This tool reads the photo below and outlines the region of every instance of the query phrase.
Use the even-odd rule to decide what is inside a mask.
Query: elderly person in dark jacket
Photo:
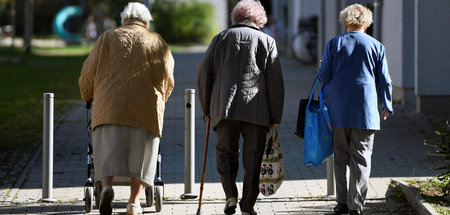
[[[242,214],[256,214],[254,207],[259,191],[259,174],[265,143],[266,135],[270,126],[277,126],[281,121],[284,99],[284,85],[275,40],[260,30],[267,21],[265,10],[259,1],[249,0],[240,0],[231,13],[232,21],[232,26],[214,37],[201,62],[198,67],[197,82],[200,104],[204,114],[210,117],[212,126],[216,132],[218,140],[216,148],[217,169],[220,175],[222,184],[227,200],[224,212],[228,214],[234,214],[237,206],[238,193],[236,183],[236,178],[238,169],[239,147],[239,139],[241,134],[244,140],[243,147],[243,155],[244,181],[242,198],[239,204]]]

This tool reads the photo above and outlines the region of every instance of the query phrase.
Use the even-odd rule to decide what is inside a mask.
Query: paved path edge
[[[411,206],[418,214],[423,215],[439,215],[430,204],[425,201],[423,197],[418,194],[418,191],[407,182],[400,180],[392,179],[393,182],[399,184],[401,188],[402,192]]]
[[[7,202],[11,203],[14,199],[16,197],[17,193],[22,185],[25,179],[28,175],[31,169],[36,162],[39,158],[39,157],[42,152],[42,146],[40,146],[34,154],[32,158],[30,160],[27,165],[22,172],[22,173],[15,185],[11,188],[5,199],[4,198],[3,203],[6,202]]]

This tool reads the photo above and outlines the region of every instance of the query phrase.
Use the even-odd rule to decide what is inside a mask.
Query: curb
[[[439,215],[430,204],[425,201],[418,193],[416,189],[406,182],[405,182],[401,180],[392,179],[392,182],[397,183],[399,184],[402,190],[402,193],[404,193],[407,200],[413,209],[420,215]]]

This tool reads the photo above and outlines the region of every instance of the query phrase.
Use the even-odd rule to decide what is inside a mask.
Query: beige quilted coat
[[[86,102],[93,98],[92,119],[92,128],[105,124],[118,124],[143,129],[156,133],[160,138],[162,133],[165,104],[172,91],[174,84],[173,72],[174,62],[172,55],[166,43],[159,34],[147,30],[145,23],[137,20],[128,20],[120,27],[106,31],[100,36],[84,63],[79,80],[79,85],[82,99]]]

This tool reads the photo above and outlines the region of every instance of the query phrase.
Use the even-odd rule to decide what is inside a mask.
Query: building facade
[[[317,34],[317,51],[318,59],[321,58],[326,42],[337,35],[345,32],[345,28],[339,21],[339,12],[350,4],[357,3],[368,6],[374,13],[374,19],[372,35],[386,46],[388,63],[393,86],[393,101],[415,108],[417,112],[428,114],[450,114],[450,39],[450,29],[445,27],[446,21],[450,19],[450,0],[435,0],[431,1],[421,0],[310,0],[272,0],[272,15],[280,23],[284,36],[277,40],[289,54],[289,49],[293,44],[290,38],[298,30],[296,22],[301,18],[316,15],[318,16]]]

